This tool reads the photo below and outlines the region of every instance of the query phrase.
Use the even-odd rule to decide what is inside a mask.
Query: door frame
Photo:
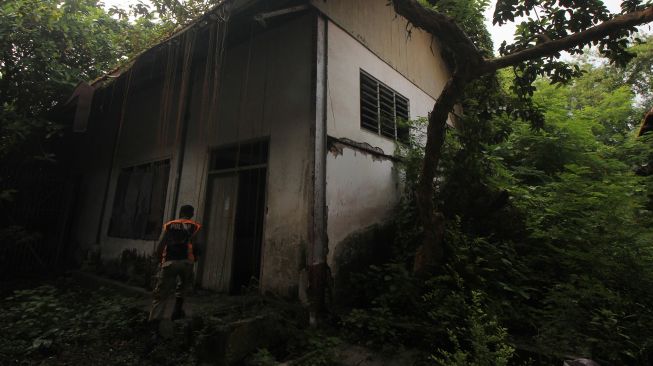
[[[266,244],[265,236],[267,219],[269,192],[270,170],[270,148],[271,140],[270,136],[263,136],[237,142],[213,145],[207,147],[205,165],[205,172],[202,205],[202,220],[206,220],[208,211],[211,208],[207,204],[210,197],[209,184],[211,177],[218,175],[237,174],[242,171],[253,170],[264,168],[266,172],[264,177],[265,189],[263,215],[261,226],[260,260],[259,277],[259,292],[263,287],[264,278],[263,275]],[[253,143],[266,140],[268,144],[267,155],[267,159],[265,164],[257,164],[227,169],[211,170],[210,167],[212,153],[220,149],[236,145],[244,145]],[[205,259],[201,258],[198,264],[196,280],[198,287],[204,288],[203,280]],[[205,248],[208,243],[203,243]]]

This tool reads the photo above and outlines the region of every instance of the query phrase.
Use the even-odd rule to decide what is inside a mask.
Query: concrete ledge
[[[250,355],[260,348],[274,346],[285,340],[282,334],[281,326],[278,321],[268,315],[261,315],[253,317],[234,321],[218,327],[212,332],[203,336],[200,340],[197,349],[197,355],[201,365],[214,365],[227,366],[238,365],[249,355]]]

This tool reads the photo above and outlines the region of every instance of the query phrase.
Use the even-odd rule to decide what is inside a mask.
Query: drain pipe
[[[326,182],[327,112],[327,64],[328,58],[327,35],[327,21],[322,15],[318,13],[316,25],[315,50],[316,59],[315,66],[315,99],[314,184],[313,221],[313,246],[310,251],[308,272],[310,303],[310,325],[315,326],[326,310],[325,298],[327,287],[328,272],[327,255],[328,251],[326,229],[327,214],[326,205]]]

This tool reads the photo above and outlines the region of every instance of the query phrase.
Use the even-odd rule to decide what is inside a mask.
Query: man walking
[[[157,258],[161,259],[156,285],[153,291],[153,299],[148,320],[152,325],[158,329],[158,324],[164,315],[172,293],[175,292],[175,302],[171,319],[175,320],[184,316],[183,307],[184,297],[191,285],[193,273],[193,264],[196,258],[196,250],[191,243],[191,239],[200,229],[201,225],[191,219],[194,215],[194,207],[189,205],[185,205],[180,208],[179,218],[165,224],[156,252]]]

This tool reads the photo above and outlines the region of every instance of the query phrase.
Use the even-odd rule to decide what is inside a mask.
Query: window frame
[[[408,129],[401,129],[398,122],[400,118],[405,119],[406,121],[410,119],[410,100],[402,94],[379,80],[363,69],[359,69],[359,98],[360,126],[361,129],[377,135],[384,138],[392,139],[396,141],[406,141],[410,132]],[[389,134],[388,123],[390,114],[392,117],[393,136]],[[398,116],[398,99],[401,102],[400,110],[405,112],[405,116]],[[372,128],[372,119],[374,119],[375,128]],[[371,84],[375,84],[372,89]],[[393,112],[388,112],[389,108]],[[370,94],[374,91],[375,95]],[[391,98],[391,105],[389,104]]]
[[[164,223],[165,213],[170,185],[171,163],[171,158],[163,158],[142,163],[130,165],[120,168],[114,191],[112,208],[107,231],[107,237],[133,240],[153,241],[159,238]],[[143,196],[143,188],[149,190],[147,210],[141,212],[138,207],[126,209],[126,200],[129,193],[129,187],[135,175],[140,169],[140,174],[152,173],[151,181],[148,187],[144,187],[142,181],[138,182],[139,186],[137,190],[137,203]],[[126,223],[114,221],[118,215],[126,215],[131,226],[128,231],[122,226]],[[154,220],[150,220],[157,208],[161,211],[161,215]],[[160,207],[153,207],[152,202],[158,200]],[[139,225],[137,219],[146,219]],[[160,198],[155,197],[155,193],[161,194]],[[152,223],[153,228],[148,230]],[[155,170],[162,169],[162,171]]]

